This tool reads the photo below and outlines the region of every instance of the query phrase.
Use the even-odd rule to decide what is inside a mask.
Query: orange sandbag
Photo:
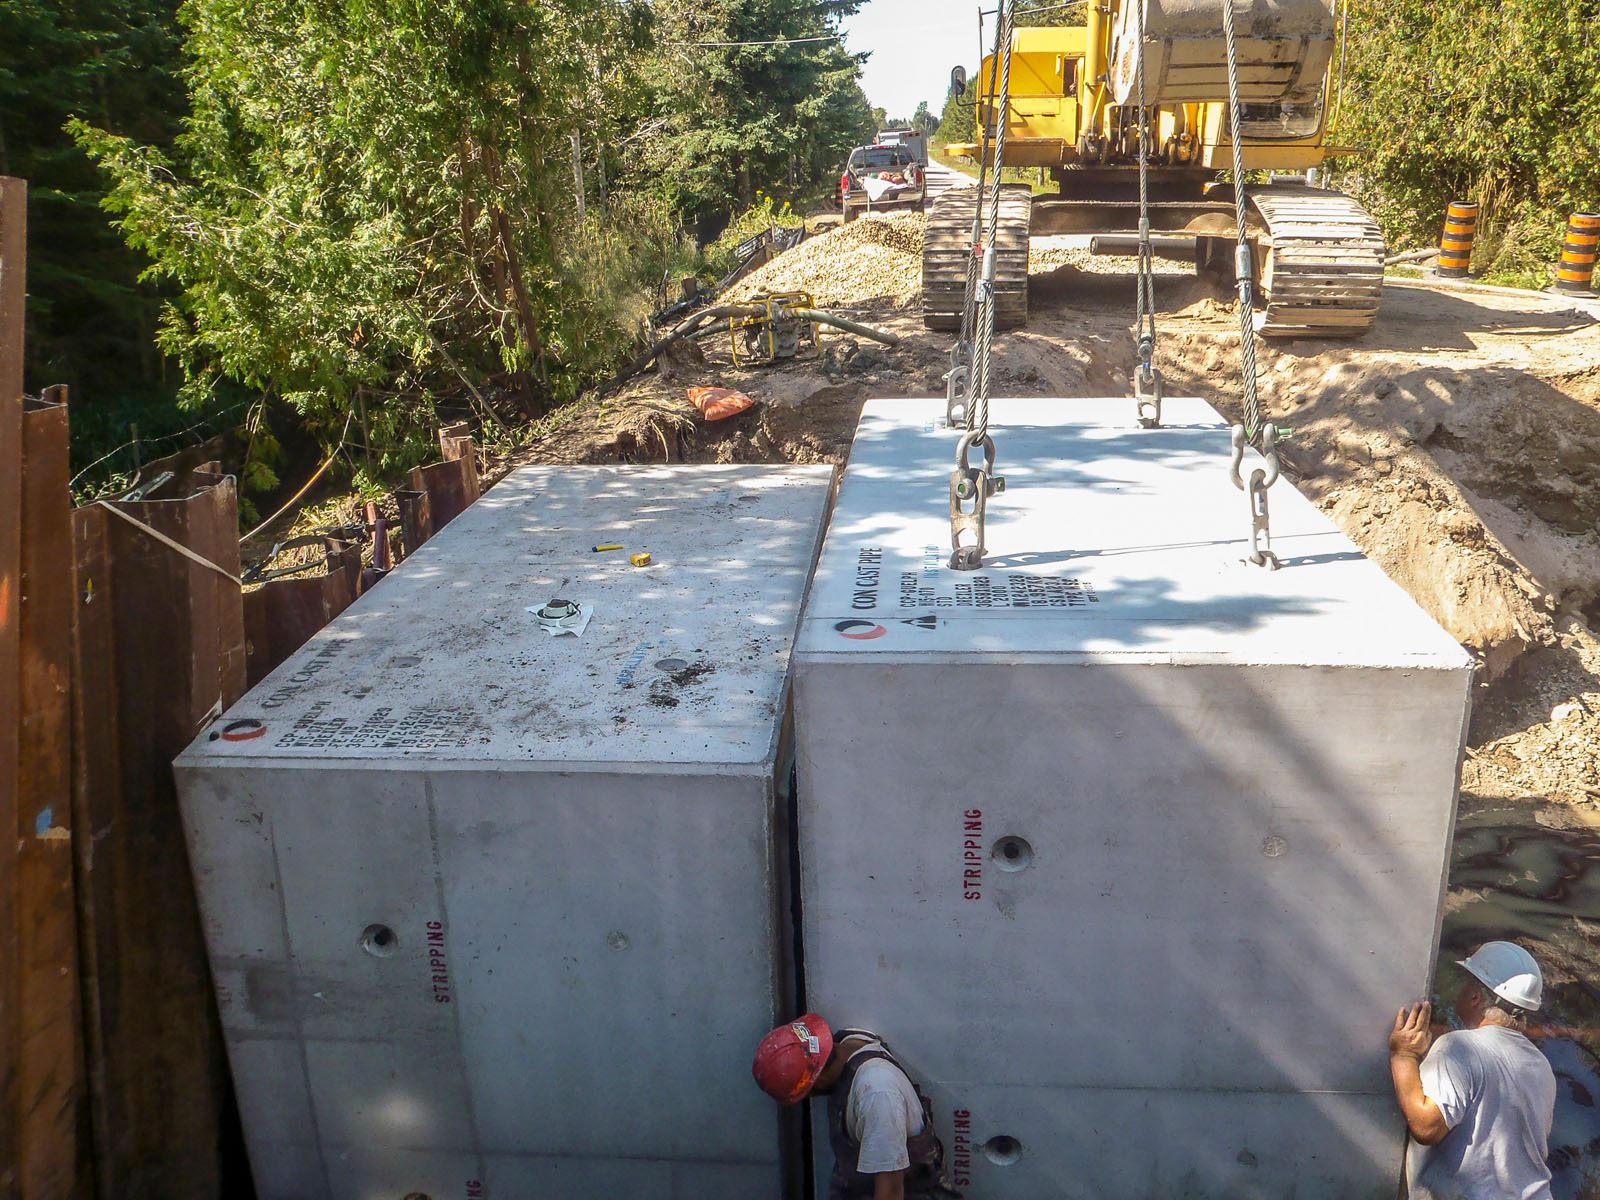
[[[697,386],[687,388],[689,399],[709,422],[729,418],[750,409],[755,402],[750,397],[739,391],[723,388]]]

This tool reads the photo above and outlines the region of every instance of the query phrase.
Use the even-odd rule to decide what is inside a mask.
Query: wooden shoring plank
[[[246,672],[240,586],[115,517],[107,525],[111,564],[121,795],[119,824],[94,850],[93,892],[98,990],[105,1051],[100,1072],[109,1142],[98,1165],[113,1196],[157,1200],[212,1200],[241,1186],[229,1178],[237,1129],[223,1045],[171,768],[171,759],[191,742],[213,712],[230,705],[243,691]],[[178,499],[116,503],[123,512],[237,576],[239,571],[237,500],[233,479],[199,472]]]
[[[15,829],[18,817],[20,729],[20,660],[21,478],[26,226],[26,185],[20,180],[0,176],[0,829]],[[13,837],[0,838],[0,1200],[13,1200],[19,1189],[18,1068],[20,1040],[16,846]]]
[[[113,1163],[114,1137],[106,1098],[107,1020],[101,985],[104,974],[115,969],[114,947],[99,935],[114,920],[115,898],[97,883],[109,868],[96,855],[96,847],[115,835],[123,823],[114,608],[115,600],[108,523],[116,521],[98,504],[72,512],[72,535],[75,564],[73,606],[73,744],[72,811],[89,1126],[94,1162]],[[112,1172],[96,1170],[98,1200],[120,1200]],[[112,950],[109,962],[102,964],[101,955]]]
[[[20,1038],[18,1123],[20,1186],[24,1198],[80,1196],[82,1148],[79,1138],[83,1085],[78,992],[79,986],[71,811],[71,693],[72,563],[68,413],[64,389],[52,389],[46,400],[26,402],[23,420],[20,690],[22,708],[16,836]]]

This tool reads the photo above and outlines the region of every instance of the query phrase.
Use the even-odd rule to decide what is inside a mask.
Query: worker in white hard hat
[[[1527,1018],[1542,1005],[1543,981],[1539,964],[1525,949],[1510,942],[1492,940],[1458,963],[1470,975],[1456,997],[1455,1009],[1465,1028],[1431,1038],[1431,1004],[1422,1002],[1399,1011],[1389,1038],[1390,1064],[1396,1096],[1412,1136],[1423,1149],[1412,1158],[1411,1200],[1551,1200],[1551,1173],[1546,1162],[1557,1088],[1551,1065],[1525,1034]]]

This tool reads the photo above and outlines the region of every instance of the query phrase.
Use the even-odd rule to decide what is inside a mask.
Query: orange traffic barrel
[[[1450,278],[1465,278],[1468,274],[1478,218],[1479,206],[1475,203],[1453,202],[1449,204],[1440,245],[1440,255],[1437,275]]]
[[[1593,294],[1593,278],[1596,267],[1597,249],[1600,245],[1600,214],[1578,213],[1570,217],[1558,269],[1556,290],[1572,294]]]

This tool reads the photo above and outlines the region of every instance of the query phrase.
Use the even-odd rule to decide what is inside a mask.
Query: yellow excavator
[[[1339,0],[1087,0],[1084,25],[1019,28],[983,62],[976,84],[979,143],[949,145],[946,152],[994,167],[999,111],[1005,110],[1004,167],[1048,169],[1060,193],[1033,197],[1027,188],[1005,187],[993,243],[996,260],[992,295],[998,328],[1026,324],[1028,237],[1092,233],[1097,253],[1135,254],[1142,212],[1147,216],[1154,253],[1171,259],[1193,256],[1198,269],[1230,275],[1235,269],[1235,194],[1222,172],[1233,170],[1228,49],[1222,5],[1233,4],[1233,60],[1244,171],[1301,172],[1301,179],[1245,185],[1258,333],[1271,337],[1351,337],[1370,330],[1379,307],[1386,245],[1373,218],[1349,196],[1301,181],[1330,156],[1350,151],[1327,143],[1329,119],[1339,97]],[[923,264],[923,312],[930,329],[961,328],[979,189],[944,192],[929,213]],[[1142,202],[1139,164],[1141,139],[1146,160]]]

